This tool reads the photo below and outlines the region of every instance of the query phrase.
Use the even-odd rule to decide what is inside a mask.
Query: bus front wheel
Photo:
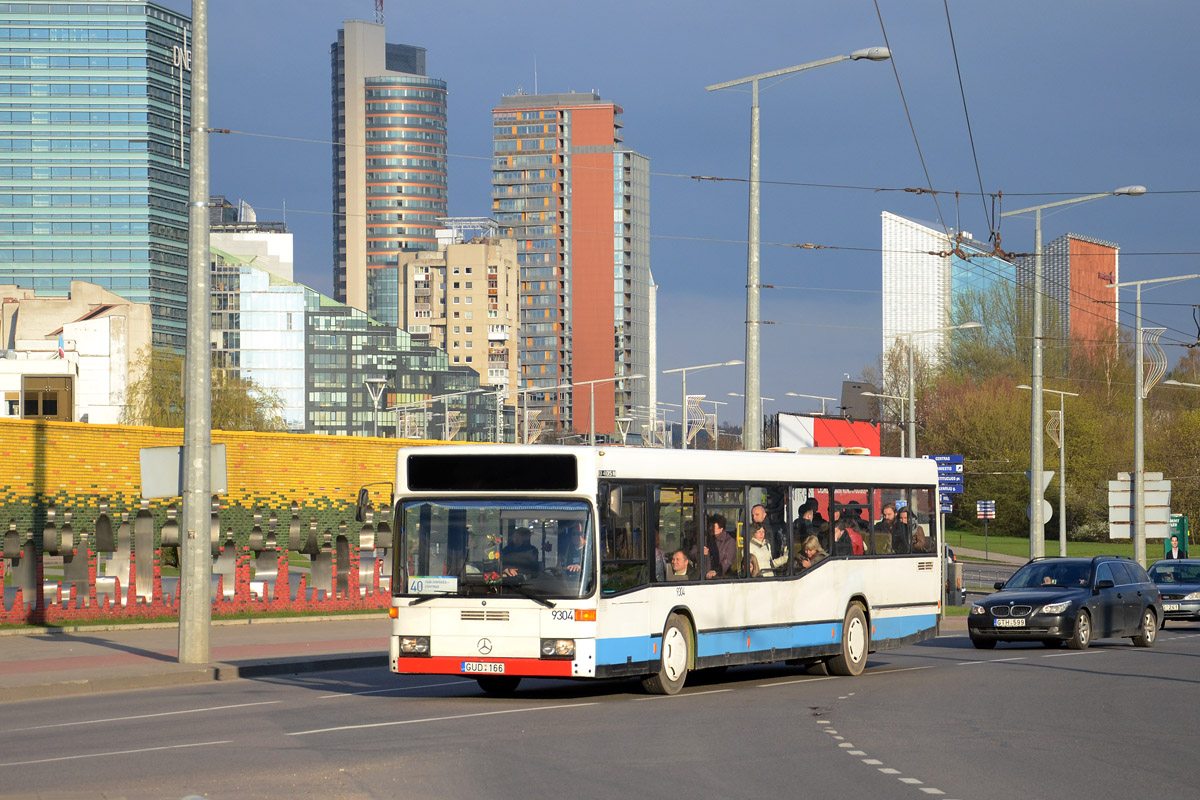
[[[685,682],[691,660],[691,635],[690,626],[686,618],[678,614],[671,614],[667,619],[662,639],[660,665],[657,673],[644,679],[642,683],[645,690],[652,694],[675,695],[681,690]]]
[[[840,676],[856,676],[862,673],[866,664],[869,646],[869,632],[862,606],[857,603],[852,603],[846,613],[843,625],[843,632],[840,653],[830,658],[826,663],[831,673]]]

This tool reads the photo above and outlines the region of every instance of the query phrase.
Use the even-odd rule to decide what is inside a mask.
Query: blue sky
[[[699,182],[683,176],[747,177],[750,95],[735,91],[706,93],[703,86],[886,43],[890,43],[900,84],[889,62],[845,62],[792,77],[762,93],[762,179],[782,182],[891,189],[927,186],[922,155],[944,220],[986,239],[989,229],[969,141],[944,3],[939,0],[877,0],[883,28],[872,0],[761,0],[726,6],[683,0],[617,0],[585,6],[559,1],[401,3],[388,0],[387,40],[427,47],[427,73],[449,82],[450,213],[487,215],[490,205],[491,110],[503,95],[536,88],[542,92],[595,91],[623,106],[626,144],[651,158],[651,257],[659,292],[659,368],[744,357],[747,189],[744,182]],[[1005,210],[1141,183],[1151,194],[1078,205],[1042,219],[1046,243],[1069,231],[1115,242],[1121,246],[1122,281],[1200,272],[1200,244],[1196,240],[1200,177],[1195,151],[1198,96],[1192,40],[1200,22],[1200,4],[1188,1],[1135,2],[1014,0],[987,3],[950,0],[948,5],[984,191],[1005,193]],[[766,184],[762,192],[762,241],[832,245],[847,249],[815,250],[763,245],[761,282],[783,288],[762,291],[762,319],[780,323],[762,328],[762,394],[779,399],[766,410],[810,411],[817,405],[783,396],[785,392],[838,396],[843,374],[857,375],[880,357],[880,213],[884,210],[928,220],[940,218],[930,194]],[[330,137],[329,46],[344,19],[373,19],[372,0],[210,0],[211,125],[270,136],[327,141]],[[296,279],[331,294],[330,145],[232,134],[212,139],[212,190],[256,206],[260,219],[280,219],[286,201],[288,225],[296,237]],[[1169,327],[1163,343],[1197,340],[1189,303],[1200,302],[1200,280],[1143,293],[1145,324]],[[741,368],[690,374],[688,389],[726,402],[721,417],[740,421]],[[1009,218],[1000,227],[1005,250],[1028,253],[1033,247],[1033,220]],[[670,400],[680,391],[677,374],[659,377],[660,398]],[[191,2],[168,0],[165,5],[188,12]],[[1132,294],[1125,293],[1122,306],[1132,321]],[[900,90],[917,133],[915,144]],[[1185,351],[1169,346],[1172,361]]]

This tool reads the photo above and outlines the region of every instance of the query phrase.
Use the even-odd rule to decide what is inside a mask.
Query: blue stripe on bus
[[[833,644],[840,642],[842,622],[822,622],[764,628],[750,628],[698,634],[697,657],[703,657],[741,652],[757,652]],[[662,638],[660,634],[642,636],[596,639],[596,663],[605,665],[657,660],[658,654],[653,645]],[[873,640],[898,639],[934,628],[937,621],[935,613],[900,617],[878,618],[874,622]]]
[[[596,664],[621,664],[629,662],[643,662],[657,658],[657,651],[652,651],[652,641],[661,639],[661,634],[653,636],[642,636],[615,638],[602,638],[596,640]]]

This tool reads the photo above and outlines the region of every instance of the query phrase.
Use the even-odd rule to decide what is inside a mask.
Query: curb
[[[86,632],[103,632],[178,628],[178,622],[171,622],[73,625],[24,627],[20,628],[0,628],[0,637],[9,636],[50,636]],[[317,622],[331,622],[371,618],[371,614],[347,614],[343,615],[309,616],[297,617],[271,617],[211,620],[210,625],[216,627],[251,625],[282,624]],[[386,619],[386,608],[380,612],[380,621]]]
[[[203,683],[342,670],[386,667],[389,660],[387,654],[369,654],[297,659],[239,665],[222,663],[110,677],[41,683],[17,687],[0,694],[0,706],[6,703],[93,694]]]

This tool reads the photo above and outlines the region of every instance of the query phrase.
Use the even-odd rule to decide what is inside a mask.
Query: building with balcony
[[[519,291],[520,389],[530,390],[523,401],[540,416],[540,422],[562,434],[588,431],[593,388],[578,385],[596,380],[594,387],[596,430],[600,435],[616,435],[618,419],[630,419],[638,408],[648,408],[654,395],[652,309],[653,297],[649,247],[649,159],[624,145],[621,107],[590,93],[503,96],[493,112],[493,216],[504,235],[516,239],[521,286]]]
[[[394,327],[399,324],[399,264],[405,253],[437,249],[438,220],[447,214],[446,123],[446,83],[425,75],[425,48],[387,43],[383,25],[357,20],[346,21],[331,49],[333,169],[334,298]]]
[[[518,328],[517,323],[519,276],[515,240],[494,238],[445,244],[444,249],[410,254],[401,266],[403,288],[402,309],[403,326],[415,342],[427,344],[447,353],[451,366],[467,366],[479,374],[481,384],[499,389],[517,388],[518,378]]]
[[[185,342],[190,105],[190,19],[153,2],[126,0],[122,2],[60,3],[0,3],[0,282],[34,290],[40,295],[68,296],[73,281],[87,281],[152,310],[154,344],[182,348]]]

